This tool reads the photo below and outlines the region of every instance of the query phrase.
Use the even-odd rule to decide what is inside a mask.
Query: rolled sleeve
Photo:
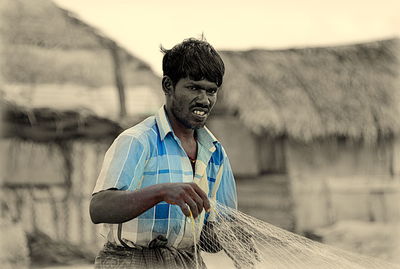
[[[101,170],[94,189],[93,194],[100,191],[114,188],[120,190],[135,189],[142,178],[143,174],[146,157],[146,149],[141,141],[135,137],[126,135],[121,135],[115,140],[106,153]]]

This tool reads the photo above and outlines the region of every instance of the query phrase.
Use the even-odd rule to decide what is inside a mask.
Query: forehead
[[[184,86],[189,85],[193,85],[198,86],[204,88],[218,88],[217,84],[206,79],[198,80],[193,80],[187,77],[188,78],[183,78],[179,80],[177,84],[180,84]]]

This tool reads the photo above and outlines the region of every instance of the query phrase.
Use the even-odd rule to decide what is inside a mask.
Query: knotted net
[[[215,202],[213,204],[208,223],[203,229],[200,236],[201,240],[197,247],[206,252],[215,253],[223,250],[232,260],[235,268],[274,268],[278,269],[283,268],[316,268],[339,269],[348,268],[357,269],[366,268],[370,269],[379,268],[389,269],[394,268],[400,268],[400,266],[377,259],[352,253],[313,241],[301,236],[279,228],[238,211]]]

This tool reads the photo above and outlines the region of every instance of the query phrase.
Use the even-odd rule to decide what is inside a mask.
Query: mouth
[[[191,110],[192,114],[194,117],[199,119],[202,120],[206,119],[208,115],[209,111],[208,109],[196,107]]]

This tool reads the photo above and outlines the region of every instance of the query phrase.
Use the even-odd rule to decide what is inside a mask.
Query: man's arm
[[[200,214],[203,208],[208,211],[210,208],[210,204],[206,194],[200,188],[196,183],[164,183],[154,185],[135,191],[107,190],[99,192],[93,195],[90,204],[90,214],[91,218],[94,223],[122,223],[135,218],[158,203],[164,201],[171,204],[175,204],[179,206],[184,214],[189,217],[191,211],[194,219]]]

